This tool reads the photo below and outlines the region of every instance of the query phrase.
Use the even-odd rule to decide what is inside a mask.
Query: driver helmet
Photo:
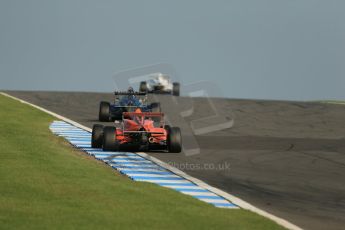
[[[128,89],[128,93],[132,94],[133,95],[128,95],[128,97],[127,97],[129,101],[129,105],[133,105],[134,103],[135,98],[136,98],[134,94],[134,90],[133,87],[129,87]]]
[[[134,93],[134,91],[133,87],[129,87],[128,89],[128,93]]]

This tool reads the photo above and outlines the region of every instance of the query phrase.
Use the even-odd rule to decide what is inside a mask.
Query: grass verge
[[[73,148],[62,138],[55,137],[49,130],[48,126],[55,118],[36,109],[0,95],[0,223],[1,229],[283,229],[273,222],[258,215],[241,209],[237,210],[220,209],[169,189],[163,188],[150,183],[134,182],[104,164]]]

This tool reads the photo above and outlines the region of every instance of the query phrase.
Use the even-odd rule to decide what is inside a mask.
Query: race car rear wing
[[[158,134],[162,135],[165,133],[163,132],[158,132],[144,131],[123,131],[123,133],[143,133]]]
[[[143,116],[158,117],[163,117],[164,115],[164,113],[158,112],[124,112],[122,113],[123,117],[134,116]]]
[[[116,91],[115,90],[114,95],[135,95],[144,96],[148,94],[145,92],[134,92],[120,91]]]

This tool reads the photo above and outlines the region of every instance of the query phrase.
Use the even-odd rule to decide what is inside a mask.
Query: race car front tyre
[[[146,81],[141,81],[143,82],[140,82],[139,92],[145,92],[145,94],[148,90],[147,83]]]
[[[95,124],[92,129],[92,136],[91,147],[94,148],[101,148],[103,143],[103,125]]]
[[[168,151],[172,153],[180,153],[182,149],[182,141],[180,128],[176,127],[172,127],[169,129],[168,136],[168,143],[167,141],[168,147]]]
[[[151,111],[154,112],[161,112],[161,110],[160,103],[152,103],[151,106]]]
[[[118,142],[116,138],[116,129],[115,127],[111,127],[107,126],[104,128],[103,135],[103,150],[106,151],[118,151],[119,147],[119,146]]]
[[[110,119],[110,104],[111,103],[102,101],[100,104],[99,113],[99,121],[106,122],[108,122]]]
[[[180,94],[180,83],[176,82],[174,82],[173,85],[173,89],[172,94],[175,96],[179,96]]]

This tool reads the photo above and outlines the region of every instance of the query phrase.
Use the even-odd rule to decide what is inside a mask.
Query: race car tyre
[[[92,136],[91,147],[94,148],[101,148],[103,143],[103,125],[95,124],[92,129]]]
[[[172,94],[175,96],[179,96],[180,94],[180,83],[176,82],[174,82],[173,85],[173,89]]]
[[[108,122],[110,119],[110,104],[111,103],[102,101],[100,104],[99,113],[99,121],[106,122]]]
[[[180,128],[176,127],[171,127],[169,131],[167,141],[168,139],[168,151],[172,153],[180,153],[182,149],[182,141]]]
[[[140,83],[139,92],[147,92],[148,88],[147,86],[147,82],[145,81],[141,82]]]
[[[111,127],[107,126],[104,128],[103,135],[103,150],[106,151],[118,151],[119,147],[119,146],[118,142],[116,138],[116,129],[115,127]]]
[[[152,103],[151,106],[151,111],[154,112],[161,112],[161,110],[160,103]]]

